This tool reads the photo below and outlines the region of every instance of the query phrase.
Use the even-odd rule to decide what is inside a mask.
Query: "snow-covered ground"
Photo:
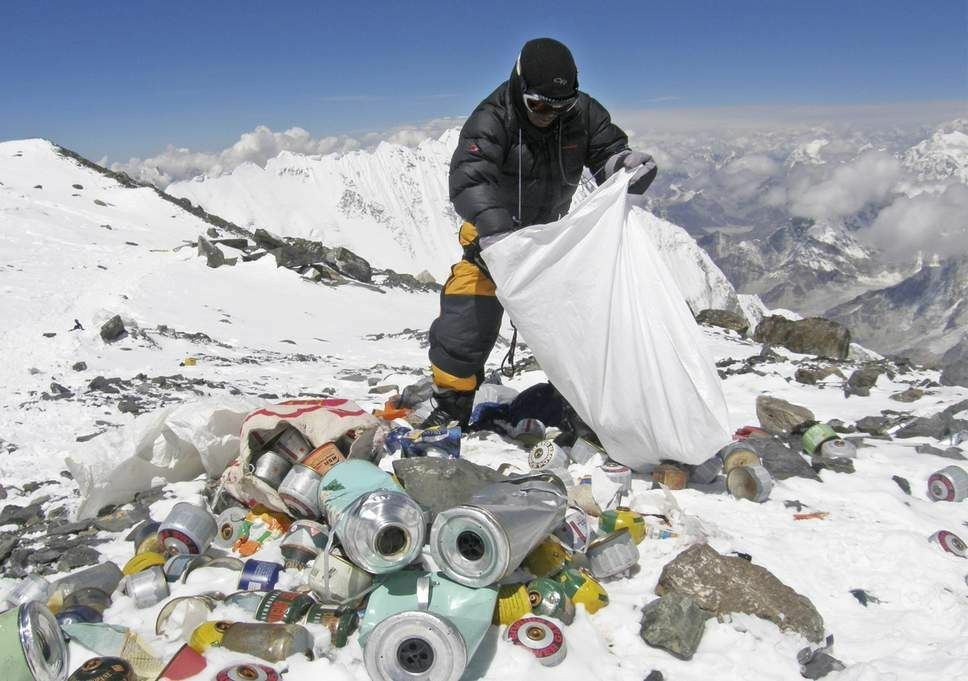
[[[420,334],[398,332],[426,329],[437,312],[438,296],[350,285],[334,288],[310,283],[268,259],[210,270],[192,247],[176,249],[209,227],[147,189],[122,189],[114,181],[56,156],[45,141],[0,143],[0,379],[0,439],[18,447],[7,454],[0,442],[0,479],[12,502],[22,505],[43,495],[63,496],[76,509],[73,483],[60,476],[66,457],[82,458],[88,447],[76,437],[131,424],[135,417],[118,411],[118,396],[87,389],[97,375],[133,381],[177,374],[196,380],[195,392],[145,393],[144,408],[210,395],[294,396],[331,390],[372,409],[384,400],[353,374],[403,386],[419,379],[427,364]],[[770,500],[761,505],[690,489],[672,493],[681,510],[697,519],[708,542],[720,552],[741,551],[814,603],[836,641],[835,654],[848,668],[827,678],[837,681],[902,681],[968,679],[968,562],[938,549],[927,537],[940,528],[968,536],[968,504],[931,503],[926,496],[926,478],[951,460],[914,452],[914,441],[874,441],[859,451],[855,474],[821,473],[822,482],[793,478],[777,483]],[[499,640],[501,632],[494,626],[465,678],[641,681],[652,668],[674,681],[799,680],[796,653],[807,641],[760,619],[736,614],[728,621],[710,620],[696,656],[683,662],[640,641],[638,608],[652,600],[660,569],[696,537],[642,542],[639,571],[631,578],[607,584],[612,604],[590,617],[582,611],[565,633],[569,654],[560,667],[543,668],[525,652]],[[788,352],[789,361],[760,364],[758,373],[735,374],[724,381],[733,427],[756,423],[755,396],[768,393],[811,408],[820,420],[838,418],[848,423],[890,408],[928,416],[968,396],[966,389],[938,388],[909,406],[887,396],[937,372],[900,373],[893,382],[883,375],[869,397],[845,398],[839,384],[803,385],[792,380],[799,357]],[[312,662],[291,657],[285,679],[292,681],[367,679],[356,639]],[[129,597],[117,594],[105,620],[137,629],[164,658],[179,646],[153,635],[158,606],[137,611]],[[465,439],[463,456],[477,463],[526,465],[527,452],[497,436]],[[235,589],[236,573],[205,568],[172,589],[174,596]],[[713,358],[743,358],[759,352],[759,346],[726,331],[706,330],[705,343]],[[151,506],[152,517],[160,521],[177,499],[197,500],[202,481],[171,485],[173,496]],[[633,507],[644,511],[660,509],[666,497],[641,478],[633,482]],[[108,345],[97,335],[101,323],[119,313],[134,334]],[[132,555],[123,534],[102,535],[112,540],[96,548],[121,565]],[[222,650],[211,650],[204,681],[241,655]],[[795,521],[786,500],[798,500],[807,511],[827,511],[826,519]],[[861,588],[882,601],[864,608],[849,592]],[[534,370],[509,382],[519,389],[544,379]],[[71,670],[92,654],[72,643]],[[26,481],[55,481],[29,494],[17,493]],[[891,479],[894,474],[910,480],[913,495],[907,497]],[[242,613],[220,605],[212,618],[239,619]],[[52,381],[74,395],[50,400]],[[158,330],[160,324],[186,334],[205,333],[192,339]],[[278,560],[278,547],[269,547],[255,557]],[[298,575],[287,572],[283,586],[298,584]],[[197,357],[197,366],[179,366],[186,357]],[[0,579],[0,594],[12,582]]]

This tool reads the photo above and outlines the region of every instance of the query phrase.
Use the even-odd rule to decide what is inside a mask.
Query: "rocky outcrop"
[[[802,424],[816,420],[813,412],[806,408],[781,399],[764,395],[759,395],[756,401],[756,412],[762,428],[771,433],[779,435],[788,434]]]
[[[741,335],[745,335],[749,328],[749,323],[743,316],[736,313],[724,310],[710,309],[703,309],[696,317],[696,321],[701,324],[719,327],[735,331]]]
[[[810,318],[794,321],[778,315],[773,315],[764,319],[758,324],[754,333],[754,341],[781,346],[798,353],[810,354],[837,359],[847,359],[851,338],[850,332],[839,323],[819,317]]]

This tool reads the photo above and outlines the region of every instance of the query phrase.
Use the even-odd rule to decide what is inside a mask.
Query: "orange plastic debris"
[[[813,512],[809,513],[798,513],[793,516],[794,520],[808,520],[817,519],[821,520],[826,518],[830,514],[827,512]]]

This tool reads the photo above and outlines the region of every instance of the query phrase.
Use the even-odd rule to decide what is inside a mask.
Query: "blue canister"
[[[102,614],[93,608],[87,606],[79,605],[60,610],[55,617],[58,623],[62,626],[69,624],[80,623],[98,623],[103,621]]]
[[[250,559],[245,562],[238,584],[238,589],[249,591],[269,591],[274,589],[283,567],[280,563]]]

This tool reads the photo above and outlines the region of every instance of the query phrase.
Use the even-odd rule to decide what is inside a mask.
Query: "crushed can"
[[[125,627],[100,623],[74,623],[62,626],[63,631],[70,640],[101,656],[121,657],[131,664],[138,678],[157,679],[164,666],[162,662],[147,646],[143,639],[136,633]]]
[[[825,442],[840,438],[834,429],[826,423],[817,423],[806,430],[801,437],[801,443],[803,451],[811,456],[817,453],[820,448]]]
[[[66,607],[59,611],[55,617],[59,625],[63,626],[78,623],[97,623],[103,621],[103,617],[102,613],[92,608],[85,606],[73,606],[71,607]]]
[[[332,442],[328,442],[315,449],[298,463],[312,469],[321,476],[323,476],[336,465],[344,461],[345,457],[336,444]]]
[[[588,513],[580,507],[572,506],[567,509],[563,523],[554,531],[554,536],[558,538],[565,547],[573,551],[584,551],[591,538],[592,532]]]
[[[593,614],[609,603],[607,592],[591,573],[582,568],[566,568],[556,578],[563,588],[566,594],[576,606],[579,604],[584,605],[589,614]]]
[[[48,602],[49,606],[53,609],[62,607],[65,598],[72,592],[89,587],[97,588],[109,594],[113,594],[124,577],[120,569],[115,563],[107,561],[64,577],[53,584],[52,592]]]
[[[349,637],[359,627],[359,614],[357,610],[350,608],[343,608],[322,604],[315,604],[307,611],[306,622],[310,624],[319,624],[327,627],[330,632],[332,645],[336,648],[342,648],[347,644]]]
[[[968,558],[968,545],[955,534],[945,530],[941,530],[930,536],[930,541],[937,543],[941,548],[947,552],[962,558]]]
[[[81,606],[93,609],[102,614],[110,606],[112,601],[110,595],[100,589],[92,587],[85,587],[71,593],[64,598],[63,604],[64,608],[69,608]]]
[[[591,542],[585,552],[588,560],[591,573],[598,579],[606,579],[621,574],[625,574],[637,564],[639,559],[639,552],[628,528],[623,527]]]
[[[155,521],[147,520],[136,527],[131,534],[131,540],[134,546],[134,550],[135,554],[151,552],[160,553],[164,552],[162,540],[158,535],[160,527],[160,523]]]
[[[248,664],[239,664],[223,669],[216,674],[216,681],[279,681],[281,675],[276,670],[270,667],[263,665],[247,663]]]
[[[492,623],[496,625],[508,625],[532,611],[529,593],[526,584],[508,584],[499,587],[493,615]]]
[[[67,677],[69,666],[68,648],[62,631],[54,616],[46,606],[35,600],[0,613],[0,665],[4,669],[3,677],[5,681],[64,681]]]
[[[237,591],[225,597],[224,602],[227,605],[233,605],[240,608],[254,618],[256,612],[264,597],[265,592],[259,591]]]
[[[721,459],[723,463],[723,472],[727,475],[735,468],[743,466],[761,465],[761,460],[758,454],[751,444],[746,441],[742,441],[729,444],[719,451],[718,455]]]
[[[233,623],[229,621],[208,621],[201,624],[194,629],[189,640],[189,646],[198,653],[202,654],[211,647],[221,647],[225,633]]]
[[[156,635],[164,636],[171,640],[183,640],[188,641],[195,630],[205,622],[217,603],[214,597],[204,595],[179,597],[166,602],[156,618],[155,629]]]
[[[370,588],[373,582],[372,575],[340,556],[330,552],[321,551],[315,560],[308,577],[308,585],[317,596],[326,604],[342,604],[349,605],[357,603]]]
[[[758,503],[765,502],[769,497],[773,487],[773,479],[771,475],[763,466],[754,465],[752,466],[742,466],[731,470],[727,477],[727,488],[732,496],[738,499],[746,499]]]
[[[529,452],[528,459],[529,467],[533,470],[549,469],[566,470],[570,462],[568,457],[562,447],[555,443],[554,440],[548,439],[540,442],[533,447]]]
[[[130,559],[122,569],[122,575],[129,576],[155,566],[164,566],[166,561],[166,557],[160,553],[150,552],[137,554]]]
[[[507,576],[520,565],[527,555],[564,521],[567,499],[559,486],[541,479],[526,479],[521,482],[499,482],[490,484],[473,495],[468,503],[440,512],[435,519],[431,530],[430,549],[436,564],[451,579],[467,586],[482,587],[496,582]]]
[[[280,662],[292,655],[301,654],[312,660],[314,655],[314,639],[306,628],[298,624],[270,623],[233,623],[225,632],[222,638],[221,647],[232,651],[246,653],[270,662]]]
[[[556,574],[562,570],[572,557],[571,553],[563,544],[553,537],[548,537],[532,550],[524,560],[522,564],[536,577],[544,577]]]
[[[326,547],[329,537],[329,533],[325,526],[315,521],[302,519],[291,524],[282,540],[281,547],[282,554],[285,561],[284,565],[286,569],[302,570],[311,561],[315,559],[319,552]]]
[[[688,473],[688,478],[690,482],[702,485],[708,485],[715,482],[723,468],[723,462],[718,456],[714,456],[700,464],[692,466],[685,466]]]
[[[857,458],[857,447],[851,442],[840,438],[836,438],[827,441],[822,444],[819,449],[819,453],[821,457],[832,458],[836,457]]]
[[[44,578],[38,575],[30,574],[23,578],[8,591],[4,598],[5,605],[0,609],[11,608],[34,601],[47,604],[53,586]]]
[[[255,617],[258,621],[273,623],[277,622],[296,623],[303,618],[314,603],[312,597],[305,593],[290,591],[273,590],[266,593],[256,610]]]
[[[196,554],[204,553],[213,540],[218,530],[215,519],[207,510],[186,502],[179,502],[174,506],[160,526],[158,533],[163,542],[166,552],[170,555],[179,553]]]
[[[548,618],[536,615],[524,616],[515,622],[507,629],[506,636],[507,640],[514,644],[525,648],[531,652],[543,666],[550,667],[560,664],[566,656],[566,648],[564,636],[561,627],[556,623]]]
[[[662,485],[671,490],[679,490],[684,489],[688,480],[688,475],[685,470],[678,465],[667,463],[662,463],[653,468],[651,476],[653,481]]]
[[[68,677],[68,681],[138,681],[131,665],[128,661],[118,657],[96,657],[86,661]]]
[[[610,533],[624,528],[628,530],[633,540],[637,545],[644,539],[646,531],[646,524],[643,515],[625,506],[620,506],[614,509],[605,511],[599,518],[599,530],[604,533]]]
[[[968,498],[968,472],[956,465],[950,465],[932,474],[928,480],[928,496],[933,501],[939,501],[958,502]]]
[[[278,488],[279,495],[291,513],[298,518],[316,519],[321,515],[318,503],[319,488],[322,476],[313,469],[303,465],[299,464],[293,466],[287,474]]]
[[[213,543],[216,547],[225,550],[229,550],[247,533],[246,520],[249,510],[237,506],[226,509],[219,514],[216,520],[217,530]]]
[[[162,601],[170,595],[169,585],[164,572],[161,567],[156,565],[137,573],[125,577],[125,591],[134,601],[135,606],[139,609],[150,607]]]
[[[323,479],[319,487],[319,505],[325,512],[331,531],[338,537],[349,560],[370,573],[383,574],[398,570],[413,562],[419,555],[425,539],[426,521],[423,511],[391,475],[369,462],[361,459],[351,459],[334,467]]]
[[[458,584],[437,573],[405,570],[387,576],[378,588],[371,594],[360,627],[360,641],[363,646],[364,661],[368,674],[373,681],[396,681],[400,679],[419,679],[423,681],[459,681],[489,629],[498,591],[492,587],[474,589]]]
[[[261,480],[274,489],[278,488],[282,481],[289,472],[294,463],[282,455],[269,450],[260,454],[253,465],[252,472],[253,476]]]
[[[283,566],[277,563],[253,559],[248,559],[244,564],[238,584],[239,590],[252,591],[269,591],[274,588],[282,571]]]
[[[576,610],[574,604],[568,597],[562,584],[550,578],[539,578],[527,583],[527,590],[532,612],[538,615],[555,618],[567,625],[573,622]]]
[[[265,449],[283,457],[293,464],[297,463],[313,451],[314,447],[298,429],[288,424],[284,424],[279,432],[265,444]]]

